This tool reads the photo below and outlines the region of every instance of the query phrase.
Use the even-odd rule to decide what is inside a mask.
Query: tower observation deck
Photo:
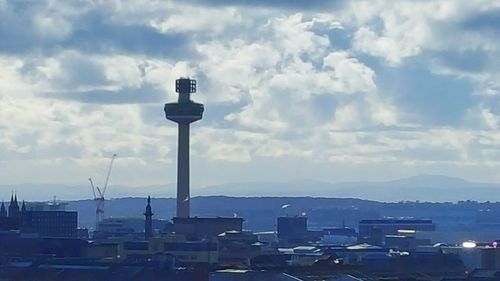
[[[204,108],[203,104],[193,102],[190,98],[191,93],[196,93],[196,80],[192,80],[188,78],[181,78],[176,81],[176,91],[179,95],[178,102],[165,104],[164,110],[167,119],[177,123],[178,125],[178,144],[177,189],[177,217],[190,217],[190,202],[189,163],[190,123],[200,120],[203,114]]]

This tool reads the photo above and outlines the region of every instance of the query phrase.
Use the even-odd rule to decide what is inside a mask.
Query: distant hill
[[[192,197],[191,211],[193,216],[214,217],[244,217],[246,227],[263,230],[274,229],[275,220],[277,216],[307,214],[315,213],[320,214],[325,211],[338,213],[339,209],[345,210],[354,222],[357,218],[378,216],[376,212],[367,211],[379,209],[381,203],[366,200],[339,198],[286,197],[237,197],[215,196]],[[143,217],[146,202],[146,198],[118,198],[105,201],[106,217]],[[93,228],[95,223],[95,204],[93,200],[68,201],[68,210],[79,211],[79,226]],[[175,216],[175,198],[152,198],[152,206],[155,218],[170,219]],[[340,225],[342,218],[334,216],[327,215],[336,221],[336,225]],[[287,209],[282,207],[288,205]]]
[[[10,200],[11,192],[15,190],[20,200],[37,201],[52,201],[55,195],[57,200],[72,200],[91,199],[93,196],[90,184],[84,185],[45,184],[37,184],[25,183],[27,184],[0,185],[0,200],[6,201]],[[174,197],[176,193],[176,186],[173,182],[165,185],[133,186],[127,186],[111,184],[106,193],[106,198],[135,197],[142,197],[150,195],[156,197]]]
[[[395,209],[386,213],[388,204],[381,208],[382,202],[416,201],[427,202],[488,201],[500,201],[500,184],[468,182],[463,179],[432,175],[420,175],[413,177],[385,182],[359,182],[331,183],[309,180],[299,180],[287,182],[268,182],[236,183],[192,189],[192,215],[197,216],[236,216],[245,218],[246,227],[263,230],[273,229],[276,216],[289,215],[308,214],[312,227],[316,223],[338,226],[344,220],[353,227],[360,218],[378,217],[380,215],[408,215],[406,211]],[[112,186],[108,195],[111,200],[106,200],[106,216],[143,217],[146,195],[151,195],[153,199],[152,205],[156,218],[171,219],[175,214],[175,184],[163,186],[132,187]],[[89,186],[43,185],[26,184],[13,186],[1,186],[0,188],[6,201],[10,198],[10,190],[17,190],[19,200],[51,200],[53,194],[57,194],[59,200],[69,201],[68,209],[79,211],[79,226],[91,228],[95,223],[95,203],[92,199],[81,200],[81,198],[90,198],[91,191]],[[411,215],[421,216],[426,214],[415,211]],[[291,205],[283,210],[282,205]],[[408,208],[405,204],[404,210]]]
[[[276,227],[276,217],[302,215],[308,216],[308,229],[320,229],[326,227],[338,227],[344,225],[350,227],[357,227],[360,220],[386,217],[397,218],[416,218],[431,219],[435,222],[440,233],[436,234],[435,238],[442,242],[453,243],[467,239],[473,239],[479,241],[492,241],[498,238],[498,225],[500,225],[500,203],[480,203],[472,201],[463,201],[456,203],[403,202],[393,203],[384,203],[367,200],[343,198],[301,197],[237,197],[215,196],[192,197],[192,216],[205,217],[239,217],[244,219],[244,229],[256,231],[274,231]],[[106,217],[127,217],[142,218],[147,198],[120,198],[106,201]],[[94,226],[95,215],[94,214],[95,206],[92,200],[69,201],[68,209],[79,211],[79,226],[90,228]],[[171,219],[175,212],[175,198],[153,198],[151,205],[154,213],[154,218]]]
[[[469,182],[462,179],[435,175],[421,175],[408,178],[385,182],[355,182],[333,183],[309,180],[305,180],[275,183],[269,182],[234,183],[207,187],[196,191],[199,195],[217,195],[222,194],[230,196],[310,196],[352,198],[357,198],[389,202],[393,202],[409,200],[413,201],[418,200],[435,202],[468,200],[485,201],[500,201],[500,184],[482,183]]]
[[[313,180],[297,180],[285,182],[246,182],[209,186],[200,188],[192,187],[192,196],[211,196],[215,195],[236,196],[303,196],[345,198],[356,198],[389,202],[411,200],[430,201],[435,202],[469,200],[484,201],[500,201],[500,184],[470,182],[462,179],[435,175],[421,175],[402,179],[383,182],[369,182],[365,181],[353,182],[331,183]],[[11,191],[15,190],[21,199],[30,200],[51,200],[55,194],[60,200],[75,200],[91,198],[92,193],[89,185],[33,184],[19,184],[17,185],[0,185],[0,198],[7,201],[10,197]],[[108,189],[107,198],[133,197],[144,197],[150,195],[154,197],[175,197],[176,187],[175,182],[164,185],[142,186],[138,187],[113,185]]]
[[[491,212],[488,217],[497,218],[500,213],[500,203],[480,205],[474,203],[456,204],[410,204],[380,203],[385,202],[416,201],[425,202],[489,201],[494,202],[500,201],[500,184],[470,182],[463,179],[432,175],[421,175],[413,177],[385,182],[356,182],[332,183],[310,180],[298,180],[286,182],[264,182],[236,183],[192,189],[192,216],[221,216],[230,217],[237,216],[245,219],[244,228],[255,230],[274,230],[277,216],[307,214],[310,228],[317,226],[340,226],[345,222],[347,226],[355,227],[360,219],[376,218],[385,216],[431,218],[443,226],[460,216],[460,221],[473,221],[483,209]],[[175,184],[162,186],[133,187],[111,186],[106,203],[106,217],[143,217],[147,194],[153,196],[152,207],[156,218],[171,219],[175,214]],[[58,199],[69,202],[68,209],[79,211],[79,226],[93,228],[95,223],[95,202],[91,199],[77,200],[83,198],[90,198],[91,191],[89,186],[44,185],[28,185],[0,186],[4,199],[9,199],[11,190],[17,190],[19,200],[51,200],[53,194],[57,194]],[[452,219],[442,215],[452,213]],[[452,222],[457,225],[461,223]]]

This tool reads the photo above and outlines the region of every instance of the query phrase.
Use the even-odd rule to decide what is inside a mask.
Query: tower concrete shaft
[[[177,217],[190,217],[190,157],[189,147],[190,149],[190,124],[185,122],[179,122],[178,125],[178,158],[177,187]]]
[[[196,92],[196,81],[186,78],[176,79],[176,90],[179,94],[178,102],[165,104],[165,113],[167,119],[178,123],[178,147],[177,180],[177,217],[190,217],[190,167],[189,163],[190,129],[190,123],[202,119],[204,108],[203,104],[193,102],[190,98],[190,94]]]

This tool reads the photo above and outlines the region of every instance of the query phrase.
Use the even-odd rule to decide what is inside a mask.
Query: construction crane
[[[94,185],[92,178],[88,179],[90,183],[96,205],[96,209],[95,213],[96,213],[95,229],[97,229],[98,224],[103,220],[105,211],[105,194],[109,181],[113,164],[114,161],[117,155],[118,154],[113,154],[109,165],[104,185],[101,190],[98,185]]]

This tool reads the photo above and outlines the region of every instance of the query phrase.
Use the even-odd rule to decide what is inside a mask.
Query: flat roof
[[[367,220],[362,220],[358,223],[361,224],[406,224],[423,223],[428,224],[433,223],[431,219],[365,219]]]
[[[187,222],[206,221],[243,221],[243,218],[225,217],[210,217],[212,218],[206,217],[174,217],[173,220],[174,222],[178,221],[179,222]]]

